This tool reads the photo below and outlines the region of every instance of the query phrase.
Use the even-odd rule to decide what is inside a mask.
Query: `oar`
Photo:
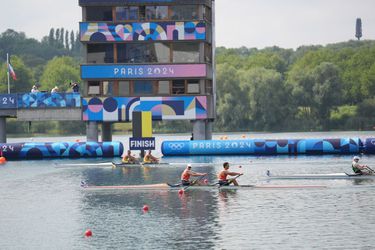
[[[236,179],[243,175],[243,174],[243,173],[236,176],[230,180],[228,182],[229,185]],[[224,185],[220,185],[218,182],[219,185],[218,188],[222,187]]]
[[[375,173],[375,170],[374,170],[371,168],[367,166],[365,167],[373,173]]]
[[[240,174],[230,180],[229,181],[228,183],[230,184],[236,179],[243,175],[243,173]]]
[[[201,176],[193,181],[192,180],[191,184],[185,187],[184,187],[183,191],[187,190],[188,188],[194,185],[205,177],[207,175],[203,175]]]

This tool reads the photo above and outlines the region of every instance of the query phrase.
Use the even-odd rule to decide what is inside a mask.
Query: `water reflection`
[[[188,189],[180,196],[177,190],[127,190],[85,191],[82,201],[84,205],[83,212],[87,225],[95,225],[93,230],[98,231],[102,234],[118,235],[116,233],[102,226],[111,223],[111,228],[121,228],[122,234],[132,236],[129,243],[138,248],[152,248],[149,241],[143,240],[147,238],[158,242],[158,248],[171,248],[170,242],[173,242],[173,247],[192,248],[199,242],[199,248],[214,248],[218,235],[218,217],[217,192]],[[169,169],[141,168],[127,168],[122,169],[114,169],[110,171],[101,171],[97,169],[88,169],[83,172],[87,183],[94,185],[125,185],[151,183],[158,183],[175,180],[178,173]],[[149,212],[145,213],[141,209],[146,203],[149,207]],[[170,240],[164,239],[166,234]],[[151,224],[153,229],[148,230]],[[103,221],[99,225],[98,221]],[[109,218],[118,218],[115,220]]]

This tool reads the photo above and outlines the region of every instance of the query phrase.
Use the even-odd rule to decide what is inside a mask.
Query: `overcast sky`
[[[375,0],[216,0],[216,46],[235,47],[244,46],[262,48],[274,45],[285,48],[296,48],[303,45],[335,43],[355,39],[355,22],[357,17],[362,18],[363,39],[375,39]],[[11,0],[4,3],[0,11],[0,33],[9,28],[25,32],[28,37],[39,39],[48,34],[51,27],[57,28],[62,27],[69,30],[78,30],[78,23],[81,19],[81,9],[78,5],[78,0]]]

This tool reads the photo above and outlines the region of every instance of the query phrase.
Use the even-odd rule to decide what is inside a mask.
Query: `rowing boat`
[[[320,185],[242,185],[236,186],[232,185],[228,186],[220,186],[214,184],[210,185],[199,185],[189,186],[189,189],[208,190],[213,190],[218,189],[222,190],[235,189],[278,189],[282,188],[283,189],[292,189],[315,188],[326,188],[326,186]],[[104,190],[178,190],[184,187],[178,186],[172,184],[166,183],[162,183],[158,184],[136,185],[131,185],[109,186],[104,186],[82,185],[85,190],[99,190],[97,191]]]
[[[212,166],[215,164],[211,163],[186,163],[168,162],[150,163],[138,162],[140,163],[118,163],[112,162],[112,166],[115,167],[129,167],[134,166],[149,167],[168,166],[173,166],[182,165],[184,166],[188,164],[192,165],[195,167]]]
[[[59,164],[55,163],[56,166],[61,167],[59,166],[64,167],[68,167],[85,166],[111,166],[112,164],[112,162],[93,162],[91,163],[67,163]]]
[[[345,173],[339,173],[319,174],[302,174],[282,175],[274,175],[269,172],[271,171],[267,171],[267,177],[270,179],[375,179],[375,174],[368,175],[350,174],[343,172]]]
[[[112,162],[112,166],[115,167],[126,167],[137,166],[141,167],[143,166],[148,167],[152,167],[163,166],[170,165],[170,163],[146,163],[142,162],[136,163],[118,163]]]

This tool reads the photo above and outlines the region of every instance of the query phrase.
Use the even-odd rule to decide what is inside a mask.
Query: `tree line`
[[[217,115],[214,125],[214,131],[311,131],[334,130],[374,130],[375,122],[375,42],[371,40],[357,41],[353,40],[324,46],[302,46],[295,50],[272,47],[261,49],[243,47],[239,48],[230,48],[220,47],[216,48]],[[0,93],[7,93],[6,66],[6,53],[11,54],[11,62],[17,74],[17,80],[11,83],[11,93],[28,92],[35,83],[39,83],[42,90],[49,90],[56,85],[63,91],[69,91],[69,81],[80,81],[79,65],[82,61],[81,45],[78,33],[60,28],[51,28],[48,36],[43,37],[40,41],[28,37],[22,32],[8,30],[0,34],[0,57],[3,61],[0,71]],[[68,133],[84,133],[84,126],[79,122],[65,122],[48,123],[44,122],[39,125],[24,123],[17,127],[18,132],[54,132],[64,131]],[[172,126],[155,124],[155,128],[164,132],[191,132],[191,125],[185,121],[174,121]],[[15,126],[7,126],[11,130],[16,130]]]
[[[217,119],[214,126],[220,131],[247,130],[254,131],[311,131],[334,130],[373,130],[375,125],[375,41],[349,41],[325,46],[302,46],[295,50],[273,47],[260,50],[247,48],[229,49],[223,47],[217,48]]]

